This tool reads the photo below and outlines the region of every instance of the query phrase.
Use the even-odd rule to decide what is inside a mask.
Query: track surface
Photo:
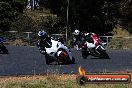
[[[78,67],[81,66],[87,71],[85,72],[105,72],[122,71],[128,71],[132,70],[132,50],[107,50],[108,53],[111,59],[101,59],[95,58],[91,56],[90,55],[87,59],[83,59],[81,56],[81,52],[74,49],[71,49],[74,57],[76,58],[76,62],[75,64],[63,65],[56,65],[56,63],[53,63],[53,65],[46,65],[45,63],[45,59],[44,55],[40,54],[37,48],[35,47],[29,47],[25,46],[21,47],[13,46],[7,46],[8,51],[9,49],[9,54],[0,54],[0,75],[25,75],[36,74],[53,73],[77,73]]]

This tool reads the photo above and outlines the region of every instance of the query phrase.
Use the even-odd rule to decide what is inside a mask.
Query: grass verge
[[[89,84],[81,85],[77,84],[76,79],[77,75],[73,74],[72,75],[58,74],[51,74],[49,75],[43,75],[27,76],[11,77],[0,77],[0,88],[132,88],[132,83],[126,84]]]

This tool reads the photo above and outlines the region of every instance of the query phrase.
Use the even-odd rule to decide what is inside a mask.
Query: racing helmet
[[[75,35],[79,35],[80,33],[81,32],[77,29],[76,29],[73,34]]]
[[[45,39],[47,37],[47,33],[44,31],[39,31],[38,33],[38,37],[41,39]]]
[[[42,36],[46,35],[46,32],[44,31],[39,31],[38,34],[38,36]]]

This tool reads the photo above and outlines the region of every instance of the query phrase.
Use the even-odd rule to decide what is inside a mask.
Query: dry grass
[[[47,75],[37,75],[23,76],[1,76],[0,79],[0,83],[11,82],[19,82],[23,81],[28,82],[35,81],[39,81],[42,80],[40,81],[46,80],[51,81],[58,80],[56,81],[61,80],[61,81],[68,80],[75,80],[77,76],[78,75],[73,74],[71,75],[67,75],[63,74],[65,75],[55,74],[51,74]]]
[[[109,48],[114,49],[132,49],[132,38],[123,38],[115,37],[117,38],[112,38],[112,39],[109,44]]]
[[[0,88],[132,88],[132,84],[131,83],[127,84],[92,84],[78,85],[76,81],[76,79],[77,75],[73,74],[72,75],[58,74],[49,74],[51,75],[46,75],[40,76],[42,75],[36,76],[38,75],[34,76],[29,76],[13,77],[0,77]]]
[[[21,39],[17,39],[13,41],[12,40],[5,42],[6,45],[10,45],[19,46],[28,46],[29,45],[28,42],[26,42]]]
[[[130,35],[130,34],[126,29],[125,30],[122,26],[118,25],[113,29],[112,33],[114,38],[115,37],[129,37]]]
[[[114,28],[112,32],[113,36],[109,44],[109,48],[116,49],[132,49],[132,35],[130,35],[130,34],[126,29],[122,29],[124,28],[122,27],[118,25],[117,24],[116,28]]]

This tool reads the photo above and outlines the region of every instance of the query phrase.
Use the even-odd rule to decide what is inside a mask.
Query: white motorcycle
[[[68,46],[66,46],[60,42],[55,40],[51,39],[51,42],[43,41],[46,42],[47,46],[45,48],[45,54],[46,64],[49,64],[55,61],[59,63],[57,64],[71,64],[75,62],[75,58],[72,56],[71,51],[66,47]]]
[[[85,41],[85,42],[82,47],[82,56],[85,60],[88,56],[89,55],[91,55],[95,57],[104,58],[109,58],[109,56],[106,51],[105,47],[105,43],[103,43],[100,39],[96,37],[97,38],[92,38],[92,40],[91,41],[93,42],[91,42]]]

